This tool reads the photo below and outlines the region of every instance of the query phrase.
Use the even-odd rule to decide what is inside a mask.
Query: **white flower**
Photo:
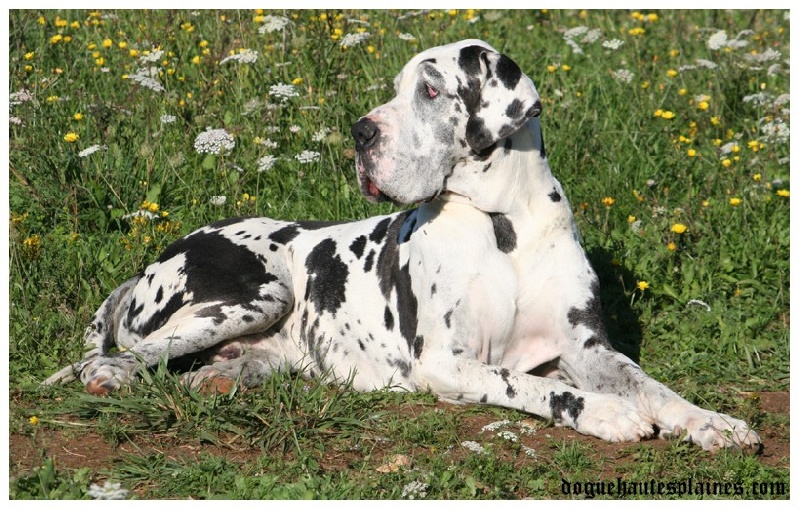
[[[616,50],[620,48],[624,43],[624,41],[617,39],[613,39],[611,40],[607,40],[602,43],[602,47],[612,50]]]
[[[781,58],[781,52],[771,48],[769,48],[763,52],[754,54],[747,54],[743,57],[748,60],[758,62],[760,63],[770,61],[777,60]]]
[[[312,140],[312,141],[317,142],[321,142],[325,140],[328,135],[331,131],[329,128],[322,127],[318,132],[313,135]]]
[[[297,125],[293,125],[288,128],[290,132],[295,133],[295,134],[300,132],[301,131],[301,127]]]
[[[164,50],[158,50],[154,48],[147,54],[139,57],[139,63],[152,63],[159,62],[164,53]]]
[[[17,105],[32,100],[33,96],[26,90],[22,90],[17,92],[11,93],[9,96],[9,100],[10,106]]]
[[[571,39],[566,39],[567,44],[572,48],[572,52],[575,54],[583,54],[583,51],[580,46],[577,42]]]
[[[351,47],[356,45],[370,38],[370,33],[366,32],[361,33],[353,33],[347,34],[340,40],[339,45],[342,47]]]
[[[209,200],[209,204],[216,206],[221,206],[225,204],[227,200],[227,197],[223,195],[224,196],[211,196]]]
[[[145,68],[140,69],[135,73],[128,75],[129,79],[148,89],[158,92],[162,92],[165,90],[158,80],[153,77],[158,75],[159,69],[155,67]]]
[[[704,59],[698,58],[697,57],[696,61],[699,66],[708,69],[715,69],[719,66],[718,65],[712,61]]]
[[[295,156],[295,159],[301,163],[305,164],[313,162],[318,160],[320,156],[320,152],[305,150]]]
[[[769,143],[784,143],[789,142],[790,129],[783,120],[775,118],[777,119],[765,123],[760,126],[760,130],[763,136],[763,141]]]
[[[346,20],[348,23],[359,24],[367,26],[369,26],[369,23],[370,22],[366,21],[360,19],[350,18]]]
[[[272,141],[271,139],[266,138],[264,139],[260,139],[257,143],[262,146],[272,149],[274,149],[278,147],[278,146],[277,142]]]
[[[14,116],[10,116],[9,118],[9,122],[12,124],[18,125],[22,125],[22,120],[18,117]]]
[[[514,432],[508,431],[502,431],[497,433],[497,436],[503,439],[505,439],[511,442],[518,442],[518,437]]]
[[[412,41],[416,39],[412,34],[408,33],[402,33],[398,35],[399,39],[407,41]]]
[[[592,29],[586,34],[582,40],[582,42],[587,43],[592,43],[598,40],[602,34],[601,29]]]
[[[743,97],[743,103],[748,103],[752,102],[758,106],[762,105],[768,102],[771,98],[771,96],[762,92],[761,92]]]
[[[79,157],[86,157],[100,150],[105,150],[106,146],[97,145],[93,145],[89,147],[78,153]]]
[[[293,85],[289,84],[278,83],[270,87],[269,94],[271,96],[277,97],[283,101],[285,101],[293,97],[299,97],[299,93],[295,89]]]
[[[220,61],[220,65],[232,60],[245,64],[250,64],[256,62],[258,58],[258,52],[251,49],[241,49],[238,54],[231,55],[227,57]]]
[[[279,159],[274,156],[269,155],[262,157],[258,160],[257,165],[257,171],[260,173],[268,170],[272,168],[277,160]]]
[[[587,26],[578,26],[573,28],[572,28],[565,31],[563,37],[566,39],[572,39],[585,33],[589,30]]]
[[[222,149],[231,150],[235,147],[235,142],[233,136],[228,133],[225,129],[211,129],[209,128],[197,136],[194,143],[195,150],[199,153],[219,154]]]
[[[527,456],[532,457],[536,457],[536,453],[534,449],[521,444],[521,448]]]
[[[688,71],[696,70],[698,66],[689,64],[687,65],[683,65],[678,68],[678,71],[681,73]]]
[[[401,494],[401,498],[415,499],[417,497],[421,498],[425,498],[427,494],[427,489],[429,485],[425,483],[417,481],[413,481],[408,484],[404,486]]]
[[[494,431],[502,427],[508,426],[511,422],[508,420],[497,421],[486,425],[480,430],[483,432],[490,431]]]
[[[125,499],[128,493],[128,490],[122,489],[120,483],[110,483],[107,479],[102,487],[96,484],[91,484],[91,485],[88,491],[89,496],[97,500],[118,500]]]
[[[482,454],[486,453],[485,448],[478,443],[474,441],[463,441],[460,445],[476,453]]]
[[[707,47],[713,50],[718,50],[724,48],[727,44],[728,38],[726,33],[724,30],[720,30],[712,35],[707,42]]]
[[[176,116],[166,114],[161,116],[160,121],[163,124],[168,124],[172,123],[176,121]]]
[[[263,34],[277,31],[282,30],[292,22],[288,18],[281,16],[268,15],[264,17],[262,26],[258,30],[259,34]]]
[[[158,215],[154,213],[147,210],[139,209],[132,213],[124,215],[123,218],[127,220],[138,217],[143,217],[149,220],[158,217]]]
[[[635,74],[626,69],[620,69],[616,71],[612,71],[612,76],[619,81],[627,83],[631,82]]]

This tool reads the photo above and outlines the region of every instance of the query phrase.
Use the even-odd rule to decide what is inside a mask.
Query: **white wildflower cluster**
[[[155,77],[159,75],[159,69],[155,67],[151,67],[149,68],[143,68],[128,76],[130,80],[137,83],[141,86],[157,92],[163,92],[165,89]]]
[[[771,120],[761,119],[759,129],[762,136],[761,140],[766,143],[774,143],[781,144],[789,142],[790,128],[781,118],[775,118]]]
[[[96,484],[91,484],[88,491],[89,496],[93,499],[98,500],[121,500],[126,498],[129,490],[121,488],[121,483],[113,483],[106,480],[102,487]]]
[[[9,106],[11,107],[33,100],[33,96],[29,91],[25,90],[20,90],[20,91],[9,94]]]
[[[165,114],[160,117],[160,120],[161,124],[168,124],[173,123],[177,120],[175,116],[173,115]]]
[[[24,124],[23,123],[22,120],[18,117],[14,116],[10,116],[9,118],[9,122],[12,124],[20,126]]]
[[[607,40],[603,41],[602,46],[607,49],[614,50],[616,50],[620,48],[624,43],[625,42],[619,39],[610,39],[612,40]]]
[[[158,214],[152,212],[147,210],[139,209],[134,212],[127,214],[122,217],[123,219],[128,220],[139,217],[143,217],[147,219],[147,220],[151,220],[158,217]]]
[[[617,80],[626,83],[630,83],[633,79],[634,75],[635,74],[628,70],[623,68],[616,71],[612,71],[612,76]]]
[[[232,150],[235,146],[235,142],[233,136],[228,133],[225,129],[215,129],[207,128],[207,130],[199,134],[194,141],[195,150],[199,153],[215,154],[219,154],[223,149],[228,150]]]
[[[324,127],[323,127],[312,136],[312,141],[319,143],[320,142],[324,141],[330,133],[332,129]]]
[[[303,164],[311,163],[317,161],[320,157],[320,153],[315,151],[305,150],[295,156],[296,160]]]
[[[369,22],[364,20],[352,18],[350,18],[346,20],[348,21],[346,22],[353,24],[358,24],[366,26],[369,26],[370,24]]]
[[[257,142],[257,144],[265,147],[270,149],[274,149],[278,147],[278,143],[268,138],[259,138]]]
[[[248,116],[257,111],[261,108],[261,100],[258,98],[251,98],[244,104],[243,109],[244,109],[243,114],[244,116]]]
[[[271,33],[277,31],[282,30],[292,22],[289,19],[282,16],[268,15],[264,17],[262,26],[258,30],[259,34]]]
[[[260,157],[257,163],[257,172],[261,173],[266,171],[272,168],[278,159],[277,157],[270,155]]]
[[[139,62],[143,64],[148,63],[154,63],[159,62],[164,54],[163,50],[153,48],[153,49],[139,57]]]
[[[511,431],[505,430],[497,433],[497,436],[508,441],[513,442],[517,442],[520,440],[519,439],[516,433],[515,433]]]
[[[694,61],[696,61],[698,66],[707,69],[715,69],[719,66],[714,62],[709,60],[698,58]]]
[[[209,200],[209,204],[216,206],[221,206],[225,204],[227,200],[227,196],[221,195],[223,196],[211,196]]]
[[[101,150],[105,150],[107,147],[104,145],[93,145],[79,152],[79,157],[83,157],[81,158],[87,157]]]
[[[361,33],[351,33],[347,34],[341,39],[339,43],[340,47],[346,48],[355,46],[366,40],[370,38],[370,32],[363,32]]]
[[[509,426],[512,423],[508,420],[502,420],[493,422],[482,427],[481,432],[488,432],[486,431],[492,432],[497,430],[500,428]]]
[[[778,60],[781,58],[781,52],[776,50],[772,48],[769,48],[763,52],[751,54],[749,53],[744,55],[744,59],[755,62],[761,63]]]
[[[402,33],[398,35],[399,39],[407,41],[412,41],[416,39],[412,34],[408,33]]]
[[[691,64],[687,64],[685,65],[681,65],[677,70],[681,73],[688,71],[696,70],[698,66]]]
[[[590,30],[587,26],[578,26],[565,31],[563,37],[567,44],[572,48],[572,52],[576,54],[584,54],[580,44],[589,44],[595,42],[601,37],[602,33],[601,29],[594,29]]]
[[[719,153],[723,156],[732,153],[733,149],[733,147],[738,146],[739,146],[739,142],[737,141],[734,141],[726,143],[719,148]]]
[[[384,81],[380,81],[378,82],[373,84],[366,87],[367,92],[368,91],[373,91],[382,90],[386,88],[387,86],[385,82]]]
[[[530,447],[521,444],[521,448],[525,455],[529,457],[536,457],[536,453],[534,449]]]
[[[415,499],[419,498],[421,499],[427,497],[427,490],[429,485],[425,483],[417,481],[413,481],[404,486],[401,494],[401,498]]]
[[[486,452],[485,448],[477,442],[473,441],[463,441],[460,445],[471,451],[480,454],[485,454]]]
[[[745,103],[752,103],[756,106],[761,106],[771,101],[772,97],[768,94],[761,92],[754,94],[743,97],[742,101]]]
[[[291,133],[295,134],[300,132],[301,131],[301,127],[298,125],[292,125],[288,128]]]
[[[734,39],[729,39],[726,32],[723,30],[719,30],[710,36],[706,43],[708,48],[712,50],[720,50],[726,48],[738,49],[744,47],[749,43],[745,40],[741,40],[740,37],[746,36],[754,33],[750,30],[741,31]]]
[[[299,93],[295,89],[293,85],[289,84],[279,83],[271,86],[269,91],[269,95],[280,99],[285,102],[290,98],[295,97],[299,97]]]
[[[254,50],[245,48],[238,51],[240,52],[233,55],[228,56],[220,61],[220,65],[230,61],[235,61],[244,64],[248,64],[255,63],[258,58],[258,52]]]

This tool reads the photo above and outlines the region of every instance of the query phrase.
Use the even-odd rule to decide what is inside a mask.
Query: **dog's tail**
[[[107,354],[116,343],[115,334],[124,315],[128,309],[131,297],[130,292],[143,275],[139,274],[125,282],[112,292],[95,313],[84,335],[85,353],[83,359],[76,363],[66,366],[43,381],[42,385],[65,384],[73,381],[79,378],[81,370],[86,363],[95,357]]]

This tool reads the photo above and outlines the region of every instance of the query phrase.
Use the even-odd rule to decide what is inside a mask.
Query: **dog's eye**
[[[430,85],[431,84],[426,83],[425,85],[427,94],[428,94],[428,97],[432,99],[439,95],[439,91],[435,88]]]

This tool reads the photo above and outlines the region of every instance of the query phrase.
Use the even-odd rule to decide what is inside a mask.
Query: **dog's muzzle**
[[[371,202],[383,202],[392,199],[382,192],[373,180],[371,176],[371,170],[374,165],[371,155],[379,138],[380,129],[376,123],[367,117],[361,117],[351,128],[351,133],[355,141],[355,147],[357,152],[356,161],[357,172],[360,189],[363,195]]]

